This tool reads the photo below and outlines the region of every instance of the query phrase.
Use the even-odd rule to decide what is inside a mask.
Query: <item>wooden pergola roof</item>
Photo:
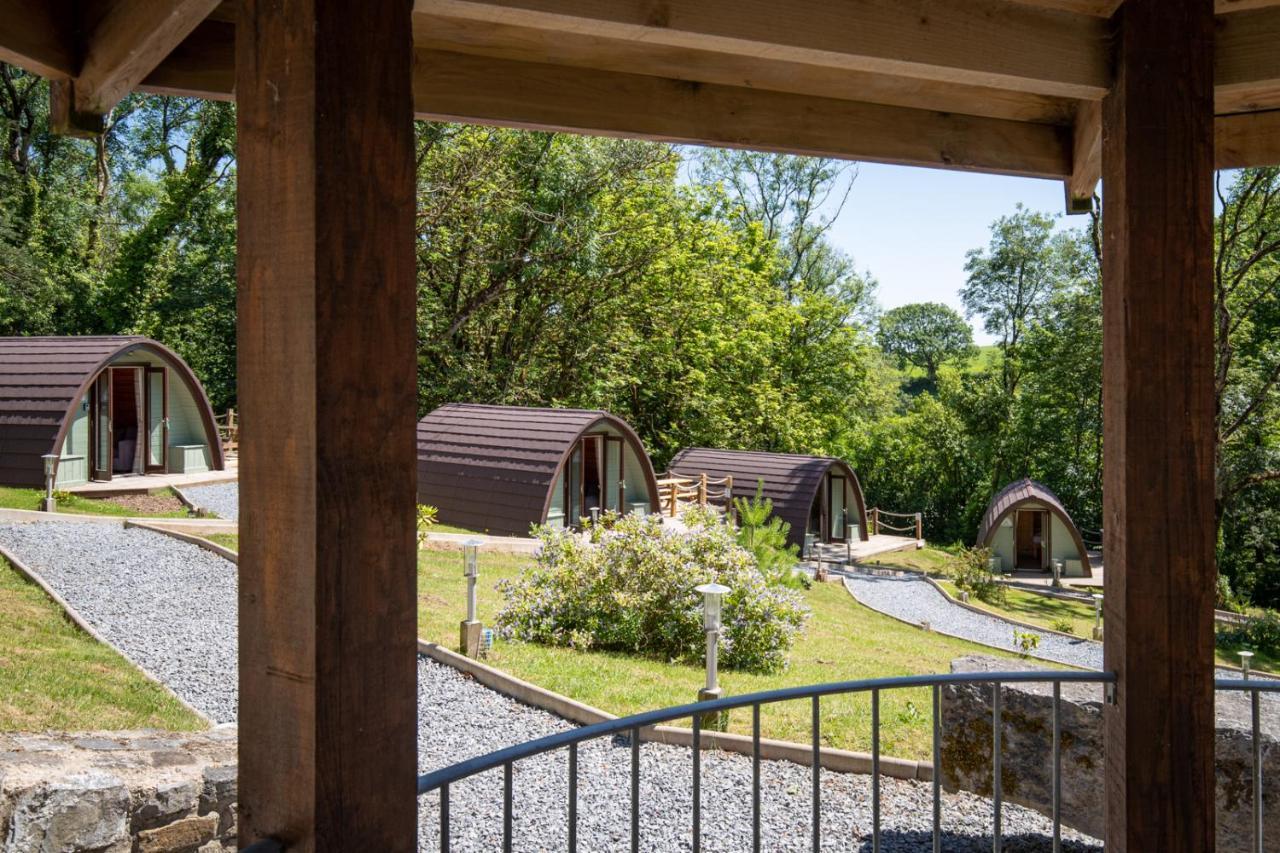
[[[412,13],[414,109],[419,117],[796,152],[845,158],[1062,179],[1071,209],[1086,207],[1100,176],[1100,101],[1113,80],[1111,20],[1121,0],[789,0],[784,4],[762,0],[415,0]],[[0,0],[6,32],[0,42],[0,58],[59,81],[61,122],[68,131],[93,131],[100,116],[131,89],[223,99],[234,96],[236,4],[225,0],[96,0]],[[1219,168],[1280,163],[1280,4],[1274,0],[1217,0],[1215,60],[1216,163]]]

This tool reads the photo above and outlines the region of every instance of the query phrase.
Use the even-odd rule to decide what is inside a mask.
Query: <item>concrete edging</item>
[[[553,713],[576,724],[587,725],[617,719],[614,715],[522,680],[481,662],[464,656],[440,645],[418,638],[418,649],[420,654],[472,677],[486,687],[530,706]],[[837,772],[867,774],[871,773],[872,759],[871,754],[824,747],[820,749],[821,768]],[[806,766],[812,765],[812,746],[779,740],[760,738],[760,757],[766,760],[783,760]],[[880,756],[880,772],[885,776],[907,780],[928,781],[932,779],[932,763]],[[749,736],[703,730],[700,736],[704,748],[721,750],[751,756],[753,752],[753,741]],[[692,729],[660,725],[642,729],[641,738],[651,742],[690,747],[693,741]]]
[[[126,529],[133,528],[145,530],[167,536],[194,545],[211,552],[238,565],[238,554],[224,546],[220,545],[197,534],[168,528],[149,522],[129,520],[125,522]]]
[[[29,567],[4,546],[0,545],[0,555],[28,580],[40,588],[55,604],[59,606],[70,621],[93,639],[116,652],[125,662],[133,667],[145,677],[158,685],[184,707],[211,728],[218,724],[188,702],[160,679],[105,638],[66,601],[53,588],[41,575]]]

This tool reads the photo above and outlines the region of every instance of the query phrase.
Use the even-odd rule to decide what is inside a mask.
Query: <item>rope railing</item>
[[[849,694],[871,694],[872,852],[881,850],[881,808],[880,698],[883,691],[914,688],[932,689],[932,850],[938,853],[943,850],[941,780],[942,687],[949,685],[990,685],[992,700],[992,806],[993,850],[1002,849],[1002,690],[1005,684],[1046,683],[1053,685],[1051,760],[1052,847],[1055,852],[1061,848],[1062,744],[1061,686],[1065,683],[1115,684],[1116,676],[1108,672],[1076,671],[1023,671],[999,673],[955,673],[870,679],[775,689],[646,712],[561,732],[488,753],[419,776],[418,795],[436,792],[439,798],[439,850],[448,853],[451,843],[450,786],[489,770],[503,769],[502,824],[502,851],[512,851],[514,842],[513,766],[518,762],[561,750],[568,751],[567,850],[577,851],[579,745],[589,741],[621,735],[630,741],[630,850],[639,853],[642,836],[640,740],[649,727],[688,718],[692,723],[692,792],[691,815],[692,851],[702,850],[701,750],[703,721],[739,708],[752,708],[752,785],[751,808],[753,851],[770,848],[762,833],[760,708],[775,703],[807,699],[810,709],[812,758],[810,831],[813,851],[821,850],[821,698]],[[1258,690],[1280,690],[1280,682],[1269,684],[1219,680],[1219,689],[1253,690],[1255,815],[1256,849],[1261,851],[1261,770],[1258,734]]]
[[[682,477],[669,471],[661,480],[666,492],[662,502],[673,519],[678,513],[679,501],[694,502],[705,508],[710,500],[721,500],[727,510],[731,505],[733,494],[733,476],[716,479],[709,478],[705,472],[695,478]],[[722,487],[718,493],[709,489],[717,486]]]
[[[923,540],[923,518],[921,512],[905,513],[885,510],[874,506],[868,513],[871,535],[879,535],[881,528],[898,533],[914,533],[914,537],[918,540]],[[892,525],[883,520],[884,516],[912,519],[910,525]]]

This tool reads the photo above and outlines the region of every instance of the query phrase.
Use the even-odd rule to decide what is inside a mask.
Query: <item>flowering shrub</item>
[[[788,651],[809,614],[797,592],[768,585],[750,553],[736,543],[733,531],[723,524],[698,525],[683,533],[664,533],[658,517],[607,515],[596,525],[588,524],[587,537],[546,527],[536,530],[542,546],[533,564],[516,579],[498,583],[506,600],[496,626],[506,637],[552,645],[657,655],[673,661],[700,661],[705,648],[701,595],[694,588],[713,581],[731,587],[723,602],[720,664],[726,668],[768,673],[784,669]]]

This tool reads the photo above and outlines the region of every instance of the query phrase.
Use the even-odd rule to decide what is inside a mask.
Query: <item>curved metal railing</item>
[[[502,850],[512,850],[513,767],[517,762],[562,749],[568,749],[568,850],[577,851],[578,746],[587,741],[621,735],[630,741],[630,850],[640,850],[640,742],[643,729],[686,718],[692,718],[692,842],[695,853],[701,849],[701,747],[702,719],[735,709],[752,708],[752,850],[762,850],[760,790],[760,708],[767,704],[808,699],[811,703],[812,785],[811,837],[813,851],[821,846],[821,697],[868,692],[871,698],[872,851],[879,851],[881,839],[880,789],[880,693],[889,689],[932,688],[933,710],[932,742],[933,850],[942,851],[940,774],[941,688],[947,685],[991,685],[992,691],[993,850],[1001,850],[1001,689],[1004,684],[1036,683],[1053,685],[1052,724],[1052,799],[1053,851],[1060,850],[1061,818],[1061,686],[1065,683],[1115,684],[1115,674],[1095,671],[1024,671],[995,673],[957,673],[858,680],[770,690],[655,710],[568,730],[478,756],[418,777],[418,794],[440,793],[440,851],[450,850],[449,786],[485,771],[503,768]],[[1279,686],[1229,680],[1218,681],[1219,689],[1254,689],[1255,762],[1259,761],[1257,690],[1280,690]],[[1260,780],[1260,764],[1255,764],[1255,781]]]

